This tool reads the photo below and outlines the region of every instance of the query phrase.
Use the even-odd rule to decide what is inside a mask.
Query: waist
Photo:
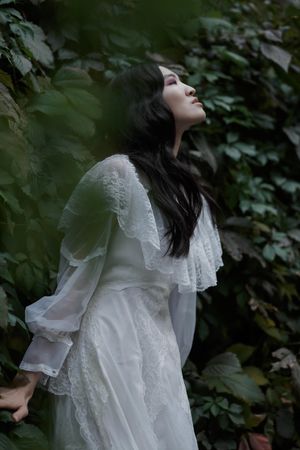
[[[102,291],[106,290],[121,291],[128,288],[138,287],[144,289],[159,288],[167,294],[171,292],[173,285],[163,282],[159,282],[135,280],[118,281],[114,280],[115,281],[109,281],[101,282],[101,278],[95,291]]]

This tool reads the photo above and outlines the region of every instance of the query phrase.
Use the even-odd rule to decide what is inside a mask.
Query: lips
[[[197,99],[199,98],[195,98],[192,102],[192,104],[195,104],[196,103],[201,105],[202,106],[204,105]]]

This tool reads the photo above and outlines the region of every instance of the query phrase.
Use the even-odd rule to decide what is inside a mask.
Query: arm
[[[24,370],[27,374],[31,372],[42,372],[42,376],[36,382],[46,387],[49,377],[56,377],[60,370],[73,344],[72,334],[79,330],[81,321],[88,304],[97,286],[105,260],[105,256],[96,257],[81,263],[76,266],[70,266],[69,262],[61,255],[61,260],[60,269],[58,277],[58,285],[55,291],[52,295],[43,297],[36,302],[28,306],[25,311],[25,320],[30,330],[33,334],[32,340],[24,355],[19,367]]]
[[[25,309],[25,321],[29,329],[33,333],[33,338],[20,364],[20,369],[30,372],[42,372],[42,376],[37,382],[48,390],[50,383],[49,377],[57,377],[74,341],[74,333],[79,330],[82,318],[98,284],[105,261],[107,248],[111,235],[111,231],[116,221],[116,217],[111,206],[112,198],[116,193],[115,189],[111,194],[105,186],[104,175],[108,177],[109,170],[103,170],[101,162],[86,173],[74,190],[64,209],[58,226],[64,233],[64,237],[61,243],[59,269],[57,277],[57,288],[53,294],[43,297]]]

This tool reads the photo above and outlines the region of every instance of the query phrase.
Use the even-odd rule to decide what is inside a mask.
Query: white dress
[[[213,226],[208,205],[203,196],[203,208],[191,242],[189,256],[177,259],[164,255],[168,241],[164,238],[165,224],[164,217],[151,199],[151,188],[146,178],[139,173],[126,155],[116,154],[96,164],[83,176],[66,205],[59,226],[66,231],[61,247],[61,255],[56,291],[50,296],[46,296],[26,308],[25,320],[34,337],[20,365],[21,369],[44,372],[38,386],[53,393],[54,428],[51,438],[54,450],[198,450],[186,389],[181,369],[191,349],[195,327],[196,293],[216,284],[216,271],[223,265],[221,245],[217,228]]]

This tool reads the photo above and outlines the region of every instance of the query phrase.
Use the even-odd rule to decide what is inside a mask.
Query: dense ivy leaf
[[[247,59],[240,55],[234,52],[227,50],[223,52],[222,51],[222,56],[226,59],[231,61],[242,67],[246,67],[249,65],[249,61]]]
[[[255,414],[250,413],[248,414],[245,420],[245,426],[249,429],[251,429],[256,427],[259,425],[266,419],[267,415],[266,413],[262,414]]]
[[[276,254],[277,255],[284,261],[288,261],[289,259],[290,252],[289,248],[285,249],[281,247],[277,246],[279,245],[274,245],[273,247]]]
[[[91,156],[85,146],[74,135],[68,136],[67,135],[64,137],[62,137],[58,140],[52,143],[52,148],[62,154],[66,154],[68,156],[72,156],[76,160],[82,162],[89,160]]]
[[[254,212],[260,214],[258,215],[263,215],[268,212],[269,212],[274,215],[277,215],[277,210],[273,207],[269,205],[260,203],[253,203],[255,202],[251,203],[251,208]]]
[[[23,209],[22,209],[20,204],[17,198],[12,192],[6,191],[0,191],[0,201],[3,200],[6,205],[6,207],[10,208],[12,211],[18,214],[22,214],[23,213]]]
[[[12,422],[14,423],[12,418],[11,416],[11,412],[3,410],[1,410],[0,413],[0,424],[1,422],[4,423],[12,423]],[[1,443],[1,439],[0,441]]]
[[[300,125],[296,125],[298,126],[290,127],[283,127],[283,130],[293,144],[297,146],[300,142]]]
[[[275,120],[274,117],[258,111],[255,111],[254,115],[253,113],[253,118],[254,122],[262,128],[271,130],[274,129],[274,124]]]
[[[298,242],[300,242],[300,229],[292,229],[287,232],[288,236],[289,236],[293,239]]]
[[[222,233],[222,241],[227,251],[231,256],[234,260],[239,261],[242,259],[242,253],[240,248],[236,241],[236,233],[224,230]]]
[[[76,68],[65,66],[57,71],[53,77],[52,82],[55,87],[64,89],[67,88],[81,88],[83,89],[88,87],[92,84],[92,80],[86,71]]]
[[[232,144],[238,141],[239,137],[239,134],[235,132],[229,132],[227,133],[226,134],[226,140],[228,144]]]
[[[281,342],[287,342],[287,335],[282,331],[278,328],[277,328],[275,323],[272,319],[264,317],[263,315],[256,313],[254,319],[255,321],[260,328],[268,335]]]
[[[235,142],[235,148],[239,149],[241,152],[250,156],[256,156],[257,152],[255,146],[256,145],[246,144],[241,142],[237,142],[236,144]]]
[[[260,389],[250,377],[243,373],[232,373],[230,374],[223,374],[218,377],[212,375],[206,376],[207,384],[212,388],[216,389],[217,392],[225,392],[229,393],[233,395],[237,398],[246,402],[253,403],[259,403],[264,401],[264,395]]]
[[[61,60],[69,60],[78,59],[79,57],[78,53],[72,50],[64,49],[66,48],[60,48],[58,52],[58,58]]]
[[[204,26],[205,28],[210,30],[213,29],[220,27],[222,28],[226,28],[230,29],[233,28],[233,24],[228,21],[224,19],[211,17],[200,17],[199,20],[200,24]]]
[[[296,191],[296,190],[300,189],[300,184],[299,182],[291,181],[287,181],[282,184],[281,188],[286,191],[291,193],[295,193]]]
[[[39,4],[44,2],[46,0],[30,0],[31,3],[35,5],[39,5]]]
[[[29,106],[28,107],[28,111],[32,112],[37,111],[41,112],[47,115],[64,115],[69,106],[66,97],[58,91],[53,89],[49,89],[33,98]]]
[[[237,161],[241,158],[241,154],[239,149],[234,146],[224,146],[224,151],[226,154],[227,155],[236,161]]]
[[[213,101],[215,105],[216,105],[229,112],[230,112],[232,108],[231,107],[230,103],[221,99],[222,98],[215,98]]]
[[[1,450],[19,450],[18,448],[5,434],[1,433],[0,434],[0,446]]]
[[[12,432],[12,436],[15,443],[20,450],[28,450],[30,447],[30,450],[49,450],[49,444],[47,439],[43,432],[36,426],[31,424],[21,423],[14,427]]]
[[[243,363],[248,360],[255,350],[255,347],[253,346],[246,345],[242,343],[236,343],[227,348],[227,351],[230,352],[235,353],[239,359],[240,362]]]
[[[2,351],[6,353],[1,353],[0,351],[0,364],[5,367],[11,370],[18,370],[18,366],[15,364],[13,362],[10,356],[7,348],[3,349]]]
[[[277,64],[284,70],[287,72],[291,61],[292,56],[290,53],[283,49],[275,45],[265,43],[261,43],[260,48],[261,51],[265,57],[271,60]]]
[[[214,357],[210,360],[208,362],[202,373],[207,376],[217,376],[215,375],[221,376],[230,374],[238,372],[241,368],[240,362],[235,354],[230,352],[225,352]]]
[[[268,244],[264,246],[263,250],[263,254],[264,258],[265,258],[269,261],[273,261],[276,255],[275,251],[272,245]]]
[[[2,286],[0,286],[0,328],[5,329],[7,328],[8,320],[8,301],[6,293]]]
[[[13,90],[14,89],[12,80],[11,76],[7,73],[0,69],[0,83],[3,85],[0,87],[4,86]]]
[[[32,64],[30,60],[23,55],[21,53],[11,49],[10,52],[11,59],[16,68],[20,71],[23,76],[27,74],[32,68]]]
[[[239,233],[232,231],[224,230],[221,231],[222,242],[227,251],[231,256],[231,257],[237,261],[241,260],[244,254],[252,258],[256,258],[261,264],[263,266],[265,265],[263,260],[259,254],[254,247],[253,243],[243,235]]]
[[[20,286],[21,286],[25,287],[27,292],[29,292],[32,288],[35,282],[35,278],[30,264],[27,262],[22,262],[24,263],[20,263],[16,269],[16,278]]]
[[[262,370],[257,367],[253,366],[247,366],[243,367],[244,372],[251,378],[253,379],[258,386],[269,384],[269,381],[265,376]]]
[[[95,70],[96,71],[102,72],[105,68],[104,64],[97,59],[85,58],[83,59],[81,59],[81,68],[87,71],[91,69]]]
[[[11,31],[20,38],[24,47],[28,49],[32,55],[34,59],[38,61],[42,64],[46,66],[51,66],[53,62],[53,55],[51,50],[48,45],[44,42],[45,38],[45,35],[42,29],[38,26],[32,23],[24,21],[25,22],[14,23],[10,25]]]
[[[13,183],[14,182],[14,178],[7,172],[1,169],[0,170],[0,185],[8,185]]]
[[[78,136],[84,138],[88,138],[92,137],[95,133],[95,125],[93,121],[79,112],[69,108],[64,118],[68,127]]]
[[[64,94],[75,108],[77,109],[83,114],[92,119],[99,119],[101,116],[101,111],[100,104],[97,98],[88,92],[82,89],[76,88],[71,88],[67,87],[69,88],[65,88],[63,92]]]
[[[0,11],[0,24],[4,24],[3,25],[10,23],[14,21],[14,17],[16,17],[22,20],[22,17],[20,13],[16,10],[12,8],[7,8]],[[4,4],[0,3],[0,7],[1,6]],[[10,3],[12,2],[7,2]]]
[[[265,30],[263,31],[263,35],[269,40],[275,42],[282,42],[282,30],[276,30],[272,29],[274,30]]]

